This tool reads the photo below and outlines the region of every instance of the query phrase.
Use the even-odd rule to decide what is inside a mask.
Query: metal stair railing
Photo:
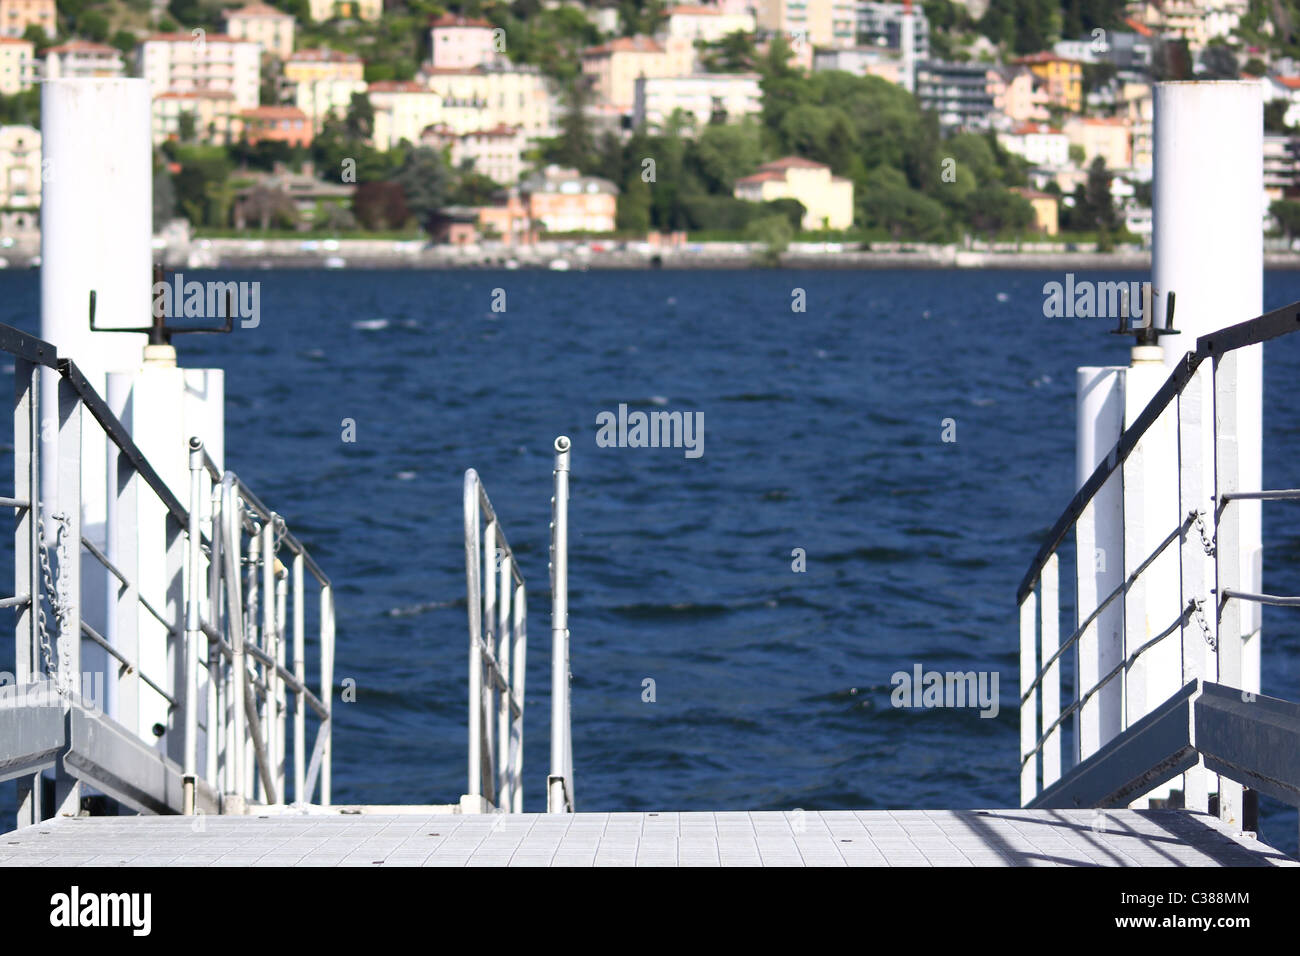
[[[294,694],[294,800],[303,802],[319,789],[321,804],[330,802],[330,752],[334,622],[332,586],[305,548],[232,472],[220,473],[197,440],[190,441],[190,508],[184,507],[72,360],[59,358],[53,344],[0,324],[0,348],[15,358],[14,495],[0,500],[15,511],[15,594],[0,603],[17,611],[15,635],[18,686],[8,693],[0,686],[0,780],[18,778],[19,826],[43,819],[45,772],[54,770],[54,813],[77,813],[85,787],[92,787],[141,812],[208,812],[226,809],[226,795],[244,803],[285,801],[287,694]],[[82,432],[88,416],[103,432],[109,453],[108,538],[103,550],[82,534]],[[57,453],[54,501],[42,501],[41,380],[58,373],[58,433],[44,436]],[[85,619],[82,554],[102,567],[108,581],[107,636]],[[314,694],[306,683],[304,568],[320,586],[317,640],[320,682]],[[112,662],[98,699],[87,699],[78,683],[84,642],[100,647]],[[133,568],[146,527],[164,535],[162,580],[142,582]],[[138,727],[141,701],[153,696],[167,717],[152,728]],[[150,657],[167,662],[160,673],[142,665],[141,637],[162,634]],[[304,754],[308,707],[319,725],[310,767]],[[42,513],[60,529],[42,537]],[[285,662],[292,627],[292,670]],[[140,522],[146,509],[161,523]],[[234,667],[237,646],[247,666]],[[255,772],[246,756],[260,754]]]
[[[1079,806],[1093,799],[1134,799],[1180,773],[1187,773],[1186,806],[1205,810],[1217,776],[1219,816],[1239,826],[1243,818],[1243,785],[1256,786],[1261,761],[1277,774],[1277,762],[1246,742],[1228,749],[1219,733],[1212,754],[1195,739],[1186,715],[1156,719],[1189,698],[1197,721],[1205,713],[1209,728],[1224,725],[1223,693],[1238,694],[1249,705],[1259,696],[1243,690],[1243,603],[1300,606],[1300,597],[1247,593],[1240,588],[1239,502],[1300,500],[1300,490],[1240,490],[1236,426],[1236,367],[1239,350],[1300,330],[1299,302],[1199,338],[1055,522],[1017,589],[1021,643],[1020,733],[1021,801],[1024,806]],[[1102,490],[1125,485],[1125,463],[1144,451],[1144,441],[1167,441],[1172,435],[1177,458],[1177,486],[1169,489],[1170,524],[1154,548],[1134,547],[1152,514],[1120,514],[1124,551],[1115,587],[1093,599],[1078,595],[1074,620],[1061,641],[1059,555],[1072,543],[1076,568],[1092,566],[1091,541],[1080,539],[1080,523],[1090,522]],[[1300,806],[1300,708],[1275,700],[1268,706],[1231,713],[1231,726],[1285,742],[1289,762],[1275,796]],[[1173,640],[1182,668],[1177,691],[1165,701],[1145,702],[1129,685],[1136,664]],[[1118,696],[1119,725],[1093,753],[1080,752],[1080,722],[1106,693]],[[1080,674],[1080,653],[1097,654],[1102,618],[1119,619],[1118,644],[1105,672],[1090,680]],[[1076,720],[1074,765],[1063,765],[1062,734],[1070,717]],[[1067,652],[1075,653],[1074,686],[1066,686],[1062,666]],[[1212,424],[1213,446],[1202,449],[1203,421]],[[1144,703],[1139,712],[1131,713],[1130,699]],[[1169,618],[1151,617],[1162,604]],[[1203,476],[1213,463],[1208,488]]]
[[[500,812],[521,812],[524,697],[526,666],[526,585],[500,522],[476,470],[465,471],[463,496],[469,645],[468,730],[468,796],[486,802],[489,807]]]

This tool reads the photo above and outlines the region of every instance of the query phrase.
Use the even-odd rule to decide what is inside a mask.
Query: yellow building
[[[553,115],[553,97],[545,77],[534,67],[504,63],[491,63],[467,69],[444,69],[427,66],[420,73],[421,81],[442,97],[442,122],[461,135],[477,130],[505,126],[519,128],[527,139],[545,138],[555,134]]]
[[[368,21],[379,20],[383,11],[383,0],[309,0],[310,15],[313,21],[322,22],[337,18]]]
[[[1129,122],[1126,118],[1118,117],[1097,118],[1091,117],[1071,117],[1064,124],[1063,130],[1071,146],[1077,146],[1083,149],[1085,166],[1090,164],[1099,155],[1110,170],[1128,169],[1133,165],[1132,134]]]
[[[665,45],[645,36],[619,38],[604,44],[584,50],[581,55],[583,73],[590,78],[598,104],[611,107],[622,113],[632,112],[635,101],[635,82],[640,77],[668,77],[688,75],[692,70],[694,55],[692,42],[682,37],[669,38]]]
[[[294,83],[307,83],[323,80],[347,80],[360,81],[364,79],[364,63],[360,57],[353,54],[323,48],[297,51],[284,60],[282,69],[285,80]]]
[[[735,198],[755,202],[767,202],[779,199],[795,199],[804,205],[803,228],[808,231],[848,229],[852,224],[854,215],[854,187],[850,180],[832,175],[829,166],[799,157],[790,156],[764,164],[755,174],[737,180],[734,189]]]
[[[36,62],[34,58],[34,45],[29,41],[0,36],[0,95],[11,96],[30,88],[35,81],[36,71]]]
[[[850,47],[856,44],[856,0],[756,0],[757,24],[762,30],[787,34],[811,51],[812,47]]]
[[[227,22],[227,32],[230,36],[259,43],[263,51],[282,59],[288,58],[294,51],[295,21],[292,16],[264,3],[255,2],[238,9],[224,12],[223,16]]]
[[[1050,52],[1041,52],[1011,61],[1015,65],[1026,65],[1034,74],[1045,81],[1048,103],[1074,112],[1081,112],[1083,105],[1083,71],[1081,63],[1062,57]]]
[[[29,26],[36,26],[42,28],[48,38],[54,38],[57,31],[57,14],[55,0],[0,0],[0,37],[22,37]]]
[[[1035,229],[1047,236],[1054,236],[1058,234],[1059,228],[1059,202],[1058,197],[1046,192],[1025,188],[1014,188],[1010,190],[1028,201],[1033,209],[1035,220]]]
[[[385,81],[368,84],[367,92],[374,114],[373,144],[379,150],[391,150],[404,141],[413,144],[418,144],[425,129],[440,122],[442,110],[442,96],[418,82]]]

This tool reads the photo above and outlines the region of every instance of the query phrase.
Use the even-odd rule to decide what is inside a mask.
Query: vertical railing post
[[[55,677],[62,692],[71,694],[80,678],[81,610],[81,540],[82,418],[83,410],[80,398],[66,377],[60,376],[58,383],[59,418],[57,492],[56,512],[64,516],[64,549],[59,561],[58,576],[63,587],[58,597],[61,612],[58,625],[57,672]],[[55,791],[55,816],[76,815],[80,808],[81,785],[60,763],[56,768]]]
[[[571,442],[565,435],[555,439],[552,566],[552,647],[551,768],[548,780],[548,813],[572,812],[575,805],[572,776],[569,698],[569,640],[567,598],[567,559],[569,476]]]
[[[1217,657],[1219,681],[1232,688],[1243,689],[1242,645],[1242,605],[1238,599],[1224,599],[1225,591],[1239,588],[1241,572],[1240,541],[1240,513],[1236,502],[1225,501],[1225,497],[1239,490],[1240,471],[1237,402],[1237,353],[1231,351],[1214,357],[1215,471],[1215,504],[1218,515],[1215,555],[1217,614]],[[1218,782],[1220,819],[1240,831],[1242,823],[1243,786],[1220,774]]]
[[[495,572],[497,557],[497,518],[490,514],[483,536],[483,577],[482,582],[483,604],[483,645],[493,658],[496,653],[496,581]],[[494,807],[498,805],[499,796],[496,790],[496,777],[494,763],[495,751],[493,705],[497,691],[497,678],[499,672],[494,666],[486,676],[483,697],[479,705],[483,711],[483,739],[481,772],[484,778],[484,796]]]
[[[510,762],[512,733],[511,654],[513,635],[510,618],[513,576],[513,562],[509,554],[502,553],[500,570],[500,589],[498,607],[498,633],[497,656],[500,677],[504,685],[500,692],[498,704],[498,808],[504,812],[508,812],[513,803],[510,789],[512,778]]]
[[[287,803],[286,774],[287,755],[286,750],[286,725],[288,718],[286,683],[278,674],[278,669],[285,667],[287,650],[286,643],[286,620],[285,613],[287,600],[288,582],[287,570],[277,560],[276,565],[276,638],[277,686],[276,701],[277,715],[276,728],[277,740],[276,747],[277,759],[274,766],[276,777],[276,791],[282,803]]]
[[[1195,608],[1181,627],[1182,684],[1199,679],[1215,680],[1208,667],[1210,654],[1205,629],[1214,627],[1214,596],[1210,589],[1214,563],[1203,542],[1213,534],[1215,509],[1212,490],[1206,487],[1207,466],[1213,459],[1212,432],[1205,427],[1209,404],[1206,389],[1208,379],[1203,364],[1192,376],[1177,400],[1179,488],[1179,515],[1191,525],[1180,541],[1180,606]],[[1196,765],[1183,775],[1184,808],[1204,812],[1208,810],[1209,776],[1199,752]]]
[[[1037,759],[1038,715],[1037,692],[1030,689],[1037,676],[1036,648],[1037,644],[1037,600],[1035,591],[1031,590],[1020,606],[1020,692],[1025,701],[1021,704],[1020,719],[1020,754],[1022,762],[1020,785],[1021,806],[1026,806],[1038,793]]]
[[[245,712],[245,699],[247,678],[245,660],[241,565],[241,502],[235,487],[235,476],[227,471],[222,484],[222,511],[223,537],[222,556],[224,560],[226,604],[226,625],[230,636],[232,685],[230,689],[228,704],[230,715],[227,743],[227,780],[232,792],[242,799],[247,799],[247,762]]]
[[[468,796],[482,796],[482,777],[481,762],[482,740],[481,712],[482,702],[482,661],[481,657],[482,629],[482,602],[480,584],[481,565],[480,554],[480,515],[478,478],[474,469],[468,469],[464,478],[464,535],[465,539],[469,648],[468,699]]]
[[[304,557],[296,553],[292,565],[293,623],[293,672],[301,689],[306,687],[304,601],[303,578]],[[306,723],[306,697],[300,688],[295,697],[294,742],[294,800],[298,803],[310,803],[310,795],[305,793]]]
[[[512,660],[513,670],[513,695],[521,711],[514,719],[512,770],[513,776],[511,786],[512,802],[511,811],[517,813],[522,812],[522,765],[524,753],[523,744],[523,709],[525,697],[526,659],[526,594],[524,585],[520,583],[516,588],[513,606],[513,622],[514,648]]]
[[[262,565],[262,649],[272,663],[263,667],[265,694],[263,729],[264,744],[267,756],[267,769],[272,779],[266,781],[265,792],[281,794],[279,787],[278,694],[278,673],[274,663],[277,659],[276,604],[274,529],[275,517],[273,513],[264,520],[261,531],[260,553]]]
[[[335,637],[335,611],[332,586],[323,584],[321,592],[321,698],[328,716],[322,729],[325,735],[320,773],[321,785],[321,806],[330,806],[332,799],[332,744]]]
[[[202,597],[201,566],[201,533],[203,442],[196,437],[191,437],[189,444],[190,494],[187,535],[186,612],[183,650],[185,662],[183,768],[184,779],[183,812],[189,815],[195,813],[198,733],[198,662],[202,640],[200,602]]]
[[[40,670],[40,639],[39,618],[42,588],[40,564],[41,512],[40,448],[41,442],[40,397],[43,366],[15,356],[14,455],[14,497],[27,502],[26,509],[20,509],[15,526],[15,596],[28,595],[28,603],[17,608],[15,632],[15,659],[16,681],[19,687],[35,679]],[[18,778],[17,827],[33,825],[41,820],[42,778],[39,772]]]
[[[1059,624],[1059,561],[1057,553],[1052,553],[1044,566],[1041,577],[1041,659],[1045,662],[1055,654],[1060,645]],[[1041,682],[1042,705],[1042,725],[1044,729],[1050,727],[1060,715],[1060,660],[1048,667]],[[1048,787],[1060,779],[1062,766],[1061,751],[1061,728],[1060,724],[1048,734],[1043,744],[1042,759],[1043,788]]]

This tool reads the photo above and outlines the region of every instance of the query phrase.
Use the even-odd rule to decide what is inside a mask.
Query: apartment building
[[[259,105],[261,45],[256,42],[224,35],[208,35],[199,39],[187,34],[156,34],[148,37],[137,49],[140,75],[148,80],[155,97],[162,93],[229,92],[237,109],[250,109]]]
[[[684,39],[690,42],[715,42],[735,32],[753,33],[756,28],[756,19],[751,9],[729,11],[720,6],[680,5],[668,8],[665,13],[666,18],[659,32],[659,37],[665,40],[671,38]]]
[[[536,67],[512,64],[504,60],[466,69],[440,69],[425,65],[419,76],[420,81],[441,96],[443,101],[442,121],[460,134],[501,126],[518,127],[529,140],[555,136],[554,95],[546,78]]]
[[[581,51],[582,71],[589,78],[598,104],[609,107],[621,113],[631,113],[635,102],[635,84],[638,77],[685,76],[693,71],[694,53],[692,43],[681,38],[672,38],[664,44],[650,37],[637,36],[621,38]]]
[[[903,22],[906,14],[903,3],[877,2],[870,0],[859,0],[855,7],[855,43],[860,46],[874,46],[902,52],[906,33]],[[930,29],[928,20],[919,2],[913,5],[910,13],[912,24],[912,57],[918,62],[930,58]]]
[[[383,0],[309,0],[309,10],[312,21],[323,22],[334,19],[350,19],[366,21],[378,20],[383,14]]]
[[[438,150],[446,149],[451,167],[456,168],[469,164],[475,172],[486,176],[497,183],[508,186],[518,183],[523,171],[522,155],[527,143],[521,128],[501,125],[489,129],[477,130],[461,134],[444,123],[424,130],[421,142]]]
[[[754,202],[767,202],[786,198],[798,200],[805,209],[802,225],[805,230],[841,230],[851,227],[854,215],[854,188],[851,180],[832,175],[830,166],[800,157],[790,156],[764,164],[754,174],[737,180],[734,187],[734,198]]]
[[[43,30],[47,37],[55,38],[57,30],[57,13],[55,0],[0,0],[0,37],[22,38],[29,26],[36,26]]]
[[[278,105],[269,105],[241,111],[239,115],[243,139],[253,145],[265,142],[278,142],[297,147],[309,147],[313,138],[313,129],[311,121],[304,111],[294,106]]]
[[[152,102],[152,131],[154,144],[159,145],[168,140],[185,140],[185,116],[189,116],[193,124],[194,142],[209,145],[229,145],[238,139],[240,127],[238,116],[239,106],[233,93],[226,90],[203,89],[182,92],[166,91],[156,95]]]
[[[34,55],[35,46],[30,42],[0,35],[0,95],[11,96],[30,88],[35,83],[37,70]]]
[[[637,77],[634,89],[633,126],[639,127],[643,125],[652,130],[662,130],[671,116],[679,109],[690,117],[697,131],[716,119],[727,123],[762,112],[761,77],[757,74],[692,74],[678,77]]]
[[[1066,167],[1069,163],[1069,140],[1063,131],[1041,123],[1026,123],[998,136],[998,142],[1005,149],[1022,157],[1035,166],[1054,168]]]
[[[125,66],[122,54],[117,48],[105,44],[75,40],[64,44],[47,48],[44,55],[43,75],[45,79],[120,77],[125,76]]]
[[[936,114],[942,129],[946,132],[957,130],[985,130],[990,128],[995,96],[990,91],[990,69],[986,64],[933,61],[918,64],[916,71],[916,93],[922,108]]]
[[[40,206],[42,177],[41,132],[30,126],[10,125],[0,127],[0,210],[36,209]]]
[[[1044,80],[1049,104],[1074,112],[1081,112],[1083,107],[1082,63],[1060,56],[1053,52],[1045,51],[1013,60],[1010,64],[1026,66],[1037,76]]]
[[[425,129],[440,122],[443,97],[423,84],[413,81],[385,81],[368,84],[367,94],[374,111],[374,125],[373,142],[376,149],[391,150],[404,141],[414,144],[418,143]]]
[[[530,221],[534,228],[541,228],[551,233],[590,232],[600,233],[615,231],[618,188],[610,181],[597,177],[580,175],[577,170],[552,165],[526,179],[520,186],[520,193]]]
[[[1044,81],[1025,66],[1009,66],[990,69],[988,73],[988,90],[993,99],[994,122],[1002,122],[1009,126],[1017,126],[1027,122],[1045,122],[1051,117],[1048,108],[1048,97]]]
[[[796,38],[811,47],[848,47],[856,45],[857,15],[857,0],[755,0],[758,28],[769,33],[782,33]]]
[[[495,28],[488,21],[456,15],[447,14],[430,21],[430,40],[431,62],[434,67],[448,69],[467,69],[496,60],[498,56]]]
[[[1071,117],[1063,123],[1063,130],[1071,146],[1080,147],[1084,154],[1084,166],[1090,165],[1096,157],[1101,157],[1109,170],[1126,170],[1133,165],[1132,132],[1129,121],[1123,117]]]
[[[258,43],[264,53],[269,53],[283,60],[291,56],[294,50],[296,21],[293,16],[264,3],[254,2],[238,9],[224,12],[228,35]]]

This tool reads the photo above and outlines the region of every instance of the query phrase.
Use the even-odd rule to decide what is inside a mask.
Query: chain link
[[[1205,521],[1205,513],[1202,509],[1195,512],[1195,525],[1200,535],[1203,548],[1207,556],[1214,557],[1216,550],[1215,544],[1211,539]]]
[[[45,521],[42,519],[42,533],[38,541],[39,561],[43,578],[45,595],[60,631],[55,639],[59,643],[66,631],[67,619],[70,609],[70,602],[64,600],[67,589],[67,538],[71,524],[67,513],[59,512],[51,516],[57,527],[54,536],[58,568],[57,577],[51,568]],[[63,647],[57,653],[51,645],[44,605],[38,598],[33,602],[37,615],[39,642],[47,674],[53,678],[57,692],[66,697],[70,692],[64,675],[58,666],[58,661],[63,657]]]
[[[1192,600],[1193,608],[1193,615],[1202,630],[1205,641],[1211,650],[1217,650],[1217,642],[1215,637],[1211,633],[1210,628],[1204,614],[1204,599],[1196,598]]]

